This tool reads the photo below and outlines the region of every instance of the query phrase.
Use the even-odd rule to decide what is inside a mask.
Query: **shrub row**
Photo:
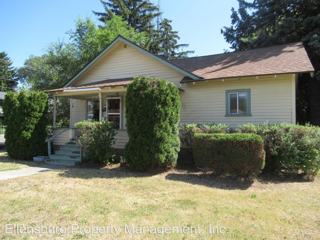
[[[105,164],[110,163],[116,161],[115,151],[111,148],[115,141],[115,137],[116,131],[112,123],[105,121],[100,122],[86,121],[82,121],[77,123],[76,123],[75,127],[79,129],[80,132],[78,140],[82,147],[84,160],[87,161],[94,162],[100,164]]]
[[[195,164],[199,168],[209,170],[213,170],[216,175],[233,175],[245,177],[258,176],[264,165],[265,154],[263,146],[263,141],[261,137],[255,134],[243,134],[239,133],[235,134],[225,134],[221,133],[217,134],[197,133],[194,136],[192,147]]]
[[[260,125],[246,124],[237,128],[229,128],[225,125],[219,124],[201,125],[189,124],[181,127],[180,131],[181,145],[186,148],[191,148],[193,144],[193,136],[199,133],[234,133],[247,133],[256,134],[262,137],[266,154],[266,165],[263,171],[271,173],[300,174],[307,178],[312,179],[316,175],[320,168],[320,128],[312,126],[302,126],[290,124],[262,124]]]
[[[46,129],[48,121],[47,117],[48,109],[48,95],[42,92],[30,91],[24,91],[19,93],[9,92],[6,94],[3,105],[4,117],[4,123],[6,126],[5,136],[6,142],[6,149],[10,158],[25,160],[30,160],[37,155],[47,155],[47,147],[46,143],[47,133]]]
[[[320,128],[313,126],[303,126],[288,124],[281,124],[259,125],[246,124],[240,127],[240,132],[253,133],[263,136],[267,159],[266,162],[266,171],[276,173],[300,174],[305,176],[306,178],[313,179],[320,169]]]

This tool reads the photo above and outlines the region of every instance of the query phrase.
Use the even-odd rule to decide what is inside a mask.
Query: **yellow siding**
[[[191,83],[183,85],[181,117],[181,123],[224,123],[231,126],[235,126],[246,123],[267,123],[284,122],[295,123],[295,75],[291,74],[286,75],[268,76],[252,77],[237,79],[203,81],[194,85]],[[251,112],[252,116],[242,117],[226,117],[226,105],[225,90],[251,89]],[[85,119],[86,109],[86,105],[84,100],[78,100],[72,99],[71,114],[71,127],[76,122]],[[128,136],[126,130],[119,130],[116,136],[115,148],[124,148],[128,140]]]
[[[183,75],[165,65],[150,57],[143,54],[136,49],[129,46],[125,47],[123,43],[119,43],[118,46],[113,49],[90,68],[81,78],[76,81],[73,85],[77,85],[105,80],[110,79],[129,78],[139,76],[148,76],[160,78],[165,79],[174,83],[178,86],[180,86],[180,82],[183,77]]]
[[[69,142],[72,137],[73,139],[73,130],[68,128],[59,128],[61,129],[56,129],[54,132],[53,144],[58,146],[63,145]],[[116,135],[115,138],[115,143],[113,146],[114,148],[119,149],[124,149],[126,144],[128,141],[129,140],[128,135],[126,130],[119,130]]]
[[[284,122],[295,123],[295,75],[291,74],[286,75],[268,76],[260,76],[259,78],[251,77],[237,79],[223,80],[214,80],[198,83],[194,85],[189,83],[183,86],[184,90],[182,97],[181,123],[208,123],[212,122],[219,123],[224,123],[233,126],[249,122],[253,123]],[[251,110],[252,116],[244,117],[226,117],[226,106],[225,91],[236,89],[251,89]]]
[[[119,130],[116,135],[115,140],[115,144],[113,146],[114,148],[119,149],[124,149],[127,142],[128,142],[129,138],[126,130]]]
[[[86,119],[86,110],[87,112],[86,100],[70,99],[70,127],[73,128],[75,123]]]
[[[70,141],[70,140],[72,137],[72,129],[66,128],[61,128],[59,129],[55,129],[53,135],[53,144],[56,145],[63,145]]]

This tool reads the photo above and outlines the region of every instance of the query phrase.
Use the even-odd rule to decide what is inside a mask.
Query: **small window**
[[[114,126],[118,129],[120,129],[121,125],[121,99],[119,98],[108,98],[107,101],[107,120],[114,123]]]
[[[226,116],[247,116],[251,115],[250,97],[250,90],[228,90],[230,91],[226,91]]]

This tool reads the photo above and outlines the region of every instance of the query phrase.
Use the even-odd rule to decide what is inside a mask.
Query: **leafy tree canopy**
[[[13,90],[17,83],[16,69],[12,66],[12,62],[8,56],[5,52],[0,52],[0,91],[2,91]]]

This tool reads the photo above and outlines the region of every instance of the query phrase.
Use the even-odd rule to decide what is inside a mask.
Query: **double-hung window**
[[[226,116],[250,116],[251,114],[251,94],[249,89],[244,89],[246,90],[227,90],[226,93]]]
[[[116,128],[116,129],[120,129],[122,124],[121,121],[121,97],[111,97],[107,98],[107,120],[113,123]]]

